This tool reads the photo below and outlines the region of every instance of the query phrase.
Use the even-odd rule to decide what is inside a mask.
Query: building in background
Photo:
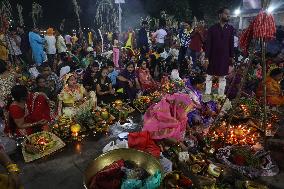
[[[231,24],[236,28],[240,28],[238,29],[242,30],[248,27],[251,21],[258,14],[261,9],[261,0],[243,0],[241,5],[238,11],[233,11],[232,19],[231,20]],[[271,0],[268,10],[273,14],[276,22],[277,27],[278,26],[284,26],[284,1],[282,0]]]

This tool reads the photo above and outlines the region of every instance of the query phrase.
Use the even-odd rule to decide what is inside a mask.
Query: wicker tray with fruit
[[[66,145],[65,144],[62,140],[52,133],[43,131],[43,132],[34,133],[34,134],[27,136],[27,137],[22,146],[22,151],[25,162],[30,162],[39,159],[48,155],[64,147]]]

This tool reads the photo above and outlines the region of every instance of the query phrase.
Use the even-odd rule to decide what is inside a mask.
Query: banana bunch
[[[71,135],[71,126],[74,125],[74,121],[70,118],[66,116],[65,117],[64,115],[59,117],[57,122],[54,126],[53,124],[52,131],[53,133],[62,139],[68,139]]]
[[[70,125],[68,126],[72,125],[73,121],[72,119],[64,115],[62,116],[60,116],[58,120],[58,124],[59,126],[63,126]]]

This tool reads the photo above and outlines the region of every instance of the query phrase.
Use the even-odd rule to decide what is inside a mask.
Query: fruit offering
[[[133,105],[141,112],[145,112],[147,109],[152,103],[152,98],[149,96],[141,96],[133,101]]]
[[[36,134],[32,136],[28,139],[26,143],[25,148],[28,153],[34,154],[39,153],[43,153],[44,151],[49,149],[53,147],[56,143],[57,142],[52,140],[52,136],[48,133],[39,133],[41,134]]]
[[[71,135],[71,126],[76,124],[74,122],[72,119],[65,116],[60,116],[57,122],[57,123],[52,126],[52,133],[53,133],[62,139],[68,139]]]

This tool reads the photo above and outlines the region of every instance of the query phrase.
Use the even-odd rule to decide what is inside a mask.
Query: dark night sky
[[[66,20],[66,27],[70,28],[76,27],[76,17],[73,8],[72,0],[10,0],[10,1],[15,13],[14,16],[17,20],[18,16],[17,14],[16,7],[17,3],[21,4],[23,7],[24,20],[26,25],[32,25],[31,9],[32,11],[32,2],[38,2],[43,8],[43,17],[40,22],[40,25],[45,26],[49,26],[58,27],[63,18],[67,19]],[[76,0],[78,1],[82,11],[80,17],[83,27],[89,27],[93,25],[95,14],[95,7],[97,0]],[[124,7],[124,9],[130,10],[131,13],[134,9],[137,14],[145,12],[142,5],[139,0],[126,0],[127,3]]]
[[[40,21],[40,26],[45,27],[51,26],[58,28],[63,18],[67,19],[66,20],[65,28],[69,28],[69,29],[77,27],[76,23],[76,17],[73,8],[72,0],[10,0],[11,4],[14,9],[14,18],[18,19],[16,8],[17,3],[21,4],[24,8],[23,11],[25,23],[26,26],[31,26],[32,24],[31,12],[32,6],[32,2],[37,2],[42,5],[43,9],[43,17]],[[153,9],[145,10],[144,5],[147,0],[126,0],[127,3],[123,6],[124,13],[125,13],[124,17],[130,24],[137,21],[141,16],[149,13],[153,13]],[[97,0],[77,0],[82,10],[80,16],[83,27],[92,27],[94,22],[95,12],[95,7]],[[188,0],[191,4],[193,10],[197,10],[196,8],[197,4],[197,0],[192,1]],[[193,14],[198,16],[203,15],[197,11],[193,11]],[[213,2],[218,0],[207,0]],[[155,1],[159,1],[157,0],[152,0],[149,2]],[[237,0],[228,0],[230,2]],[[163,2],[165,0],[159,0]]]

